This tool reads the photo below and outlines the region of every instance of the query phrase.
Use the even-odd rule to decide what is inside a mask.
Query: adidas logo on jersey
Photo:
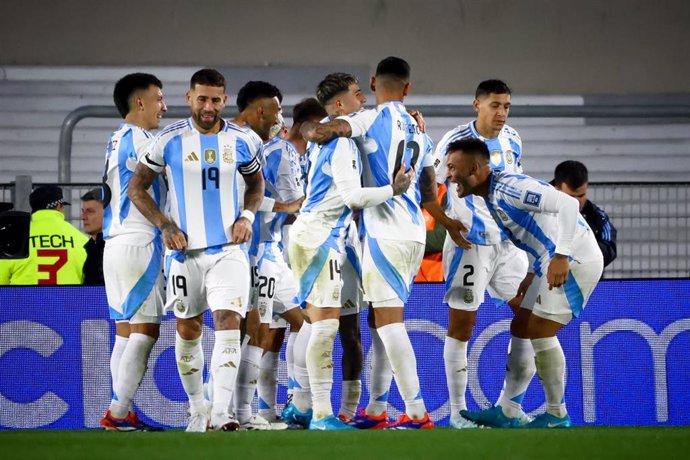
[[[195,152],[191,152],[185,159],[185,161],[199,161],[199,159]]]

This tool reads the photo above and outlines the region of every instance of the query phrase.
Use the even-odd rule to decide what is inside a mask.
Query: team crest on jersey
[[[539,204],[541,200],[541,193],[531,192],[528,191],[525,196],[523,200],[525,204],[537,207]]]
[[[503,210],[499,209],[497,209],[496,213],[497,213],[500,219],[505,221],[508,220],[508,217]]]
[[[500,151],[496,150],[492,151],[490,155],[491,163],[497,166],[501,164],[502,154]]]
[[[514,152],[511,150],[507,150],[504,152],[504,156],[506,164],[510,165],[514,164],[513,163]]]
[[[474,299],[474,295],[472,290],[470,289],[465,289],[463,295],[463,300],[466,304],[470,304],[472,303]]]
[[[206,149],[204,152],[204,158],[207,164],[214,164],[216,161],[216,151],[213,149]]]
[[[233,146],[227,145],[223,148],[222,160],[226,163],[231,164],[235,162],[235,150]]]

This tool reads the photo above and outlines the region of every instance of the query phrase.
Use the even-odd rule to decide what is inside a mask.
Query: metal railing
[[[580,106],[570,105],[512,105],[511,110],[511,117],[538,118],[655,118],[659,119],[680,118],[690,118],[690,106],[677,105],[584,105]],[[68,114],[62,124],[60,132],[58,159],[58,182],[67,183],[71,182],[71,157],[73,132],[77,124],[85,118],[95,118],[120,119],[119,115],[114,106],[81,106]],[[446,105],[415,105],[414,108],[423,112],[425,117],[475,117],[475,112],[471,106]],[[172,118],[185,118],[189,116],[189,106],[169,106],[166,116]],[[238,113],[235,107],[227,107],[224,113],[224,117],[233,117]],[[285,113],[292,113],[292,106],[287,105],[282,107]]]
[[[690,277],[690,182],[684,183],[590,183],[588,195],[593,202],[606,211],[617,230],[617,247],[618,257],[604,272],[604,278],[683,278]],[[76,226],[81,228],[80,211],[80,196],[100,183],[58,183],[63,189],[65,197],[72,202],[72,206],[67,208],[67,218]],[[10,201],[15,183],[0,185],[0,193],[1,201]]]

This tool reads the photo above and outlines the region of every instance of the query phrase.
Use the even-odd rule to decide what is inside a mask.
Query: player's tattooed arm
[[[469,249],[471,245],[462,234],[466,229],[459,220],[453,219],[446,215],[437,200],[437,187],[434,168],[431,166],[423,168],[420,178],[419,183],[422,205],[433,218],[445,227],[452,240],[459,246],[465,249]]]
[[[300,131],[305,140],[317,143],[323,143],[336,137],[351,137],[352,130],[350,125],[346,120],[336,119],[328,123],[324,124],[313,122],[304,122],[301,126]]]
[[[177,250],[184,250],[187,246],[187,242],[184,233],[171,221],[163,214],[147,191],[156,176],[156,172],[142,164],[138,163],[135,172],[130,181],[128,188],[128,196],[132,202],[143,215],[153,224],[161,230],[164,244],[170,249]]]

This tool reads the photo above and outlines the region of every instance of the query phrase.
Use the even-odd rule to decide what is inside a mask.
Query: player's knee
[[[519,309],[511,322],[510,331],[512,336],[525,339],[530,337],[529,332],[529,320],[532,315],[530,311],[525,309]]]
[[[466,311],[449,309],[449,317],[448,336],[460,341],[467,342],[471,338],[476,320],[476,311]]]

